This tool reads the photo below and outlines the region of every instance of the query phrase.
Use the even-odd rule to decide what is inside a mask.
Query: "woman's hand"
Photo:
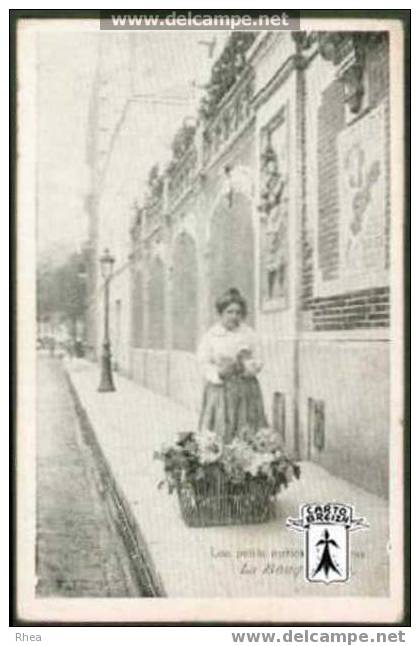
[[[235,361],[229,358],[222,358],[219,362],[218,369],[218,373],[221,378],[226,378],[230,377],[237,372],[237,365]]]
[[[253,359],[246,359],[241,363],[243,363],[244,373],[245,376],[254,376],[260,371],[262,366],[260,362]]]

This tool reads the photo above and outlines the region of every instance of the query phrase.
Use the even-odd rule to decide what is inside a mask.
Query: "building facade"
[[[215,319],[214,301],[227,287],[239,287],[249,303],[249,320],[260,336],[264,364],[260,379],[270,423],[281,433],[291,453],[303,460],[313,460],[332,472],[384,497],[388,491],[389,399],[389,240],[390,234],[389,59],[387,34],[379,32],[262,32],[248,46],[240,69],[212,111],[178,133],[178,145],[166,173],[151,173],[145,198],[136,194],[135,181],[129,181],[122,200],[116,197],[125,177],[135,176],[136,150],[122,134],[115,134],[114,146],[125,152],[126,164],[117,163],[103,186],[96,184],[89,202],[95,265],[105,244],[118,256],[111,298],[112,340],[116,367],[139,383],[198,411],[203,387],[194,352],[201,335]],[[96,280],[91,297],[92,328],[95,347],[100,352],[102,313],[100,281]]]

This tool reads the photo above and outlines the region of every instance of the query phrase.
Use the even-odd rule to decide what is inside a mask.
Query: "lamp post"
[[[115,387],[113,381],[111,365],[111,346],[109,334],[109,285],[113,270],[114,260],[109,251],[109,249],[105,249],[104,253],[100,259],[101,272],[104,279],[104,333],[103,348],[101,360],[101,377],[100,384],[98,388],[98,392],[110,392],[115,391]]]
[[[77,275],[79,283],[78,287],[79,291],[79,296],[81,307],[80,315],[76,321],[76,335],[74,351],[77,357],[83,357],[85,354],[87,338],[86,339],[87,323],[87,310],[86,306],[87,282],[88,274],[84,263],[80,263],[78,269]]]

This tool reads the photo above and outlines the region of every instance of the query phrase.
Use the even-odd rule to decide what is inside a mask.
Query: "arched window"
[[[235,192],[229,202],[224,196],[216,208],[213,215],[210,228],[210,286],[211,312],[214,317],[214,304],[218,297],[227,289],[231,287],[236,287],[244,294],[248,304],[248,318],[252,325],[254,318],[255,284],[255,245],[252,218],[252,205],[250,200],[241,193]]]
[[[143,284],[143,277],[141,271],[136,271],[133,277],[132,302],[132,346],[139,348],[144,347],[144,307]]]
[[[152,261],[150,270],[149,291],[149,312],[148,347],[154,349],[163,349],[165,346],[165,296],[164,273],[164,268],[162,260],[157,257]]]
[[[173,344],[173,349],[195,352],[197,339],[197,322],[198,318],[197,305],[197,260],[194,240],[188,234],[183,233],[176,239],[173,260],[172,318]]]

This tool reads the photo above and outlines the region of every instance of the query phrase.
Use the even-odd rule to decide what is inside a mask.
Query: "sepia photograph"
[[[379,17],[349,18],[339,10],[330,18],[238,11],[167,11],[148,15],[102,14],[96,18],[19,18],[16,22],[16,252],[18,392],[16,425],[17,541],[16,613],[22,620],[42,622],[185,623],[398,623],[404,617],[404,449],[405,443],[403,338],[404,250],[404,23]]]

